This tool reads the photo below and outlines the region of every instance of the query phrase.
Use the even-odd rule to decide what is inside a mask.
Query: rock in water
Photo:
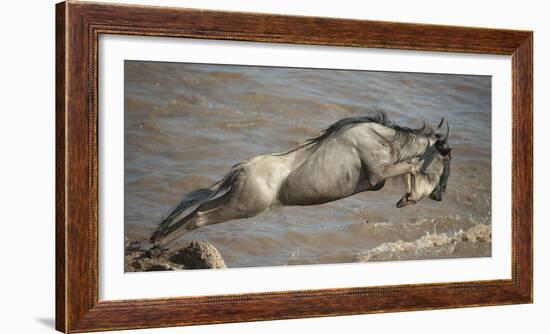
[[[156,253],[148,249],[148,251],[141,249],[139,242],[135,241],[127,245],[125,252],[125,272],[134,272],[155,271],[178,270],[184,269],[183,266],[172,263],[167,260],[167,257],[171,254],[167,249],[158,250]]]
[[[170,261],[178,264],[182,264],[186,269],[208,269],[227,268],[221,255],[217,249],[209,243],[204,241],[193,241],[186,247],[180,249],[177,253],[170,257]]]
[[[197,269],[203,269],[226,268],[224,261],[217,249],[209,243],[204,241],[193,241],[186,247],[175,250],[154,247],[148,250],[144,249],[139,241],[134,241],[126,240],[125,245],[125,272],[163,271],[168,270]]]

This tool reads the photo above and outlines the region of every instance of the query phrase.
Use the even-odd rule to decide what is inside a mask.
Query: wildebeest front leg
[[[396,207],[401,208],[407,206],[407,205],[416,204],[416,199],[415,201],[412,195],[413,190],[413,186],[415,182],[415,175],[411,173],[407,173],[405,176],[406,190],[406,194],[396,203]]]
[[[408,172],[405,176],[406,188],[406,194],[410,194],[412,191],[412,179],[413,175],[409,173]]]
[[[434,173],[428,173],[420,173],[412,174],[411,177],[412,191],[404,196],[396,205],[398,207],[403,207],[411,204],[415,204],[431,194],[439,183],[439,177],[438,172]]]
[[[417,162],[415,161],[407,161],[405,162],[401,162],[391,165],[387,165],[382,168],[381,175],[378,175],[379,180],[373,183],[377,183],[388,178],[396,177],[407,174],[407,173],[412,174],[416,173],[418,171]]]

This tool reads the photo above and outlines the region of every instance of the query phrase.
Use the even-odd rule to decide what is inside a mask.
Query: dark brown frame
[[[532,247],[532,172],[533,34],[529,31],[505,30],[309,17],[303,17],[156,7],[103,4],[67,1],[56,6],[56,330],[67,332],[92,331],[310,317],[526,303],[532,303],[533,262]],[[252,41],[416,50],[512,55],[513,160],[512,165],[512,278],[499,280],[334,289],[157,299],[114,301],[98,301],[97,239],[98,185],[97,144],[98,38],[99,34],[113,34]]]

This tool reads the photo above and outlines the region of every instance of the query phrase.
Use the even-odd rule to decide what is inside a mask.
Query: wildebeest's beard
[[[444,158],[444,167],[439,183],[435,188],[429,197],[433,200],[438,201],[442,201],[442,196],[446,189],[448,179],[451,173],[451,156],[450,151]]]
[[[439,155],[441,155],[443,159],[444,167],[438,184],[433,191],[430,196],[431,200],[442,201],[442,196],[446,189],[447,184],[451,171],[450,164],[451,166],[451,150],[453,149],[448,146],[449,127],[447,122],[447,134],[444,136],[439,135],[438,139],[434,145]]]

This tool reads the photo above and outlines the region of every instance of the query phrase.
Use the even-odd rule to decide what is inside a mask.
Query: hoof
[[[397,209],[398,208],[401,208],[410,205],[412,205],[416,204],[416,201],[411,198],[410,194],[407,194],[401,198],[396,204]]]

